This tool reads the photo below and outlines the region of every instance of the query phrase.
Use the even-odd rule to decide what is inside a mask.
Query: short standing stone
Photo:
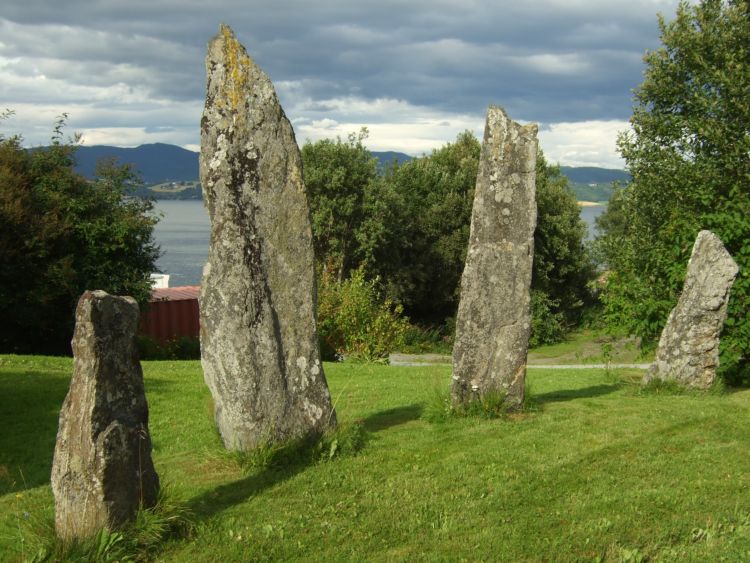
[[[147,507],[154,504],[159,489],[159,480],[152,463],[150,438],[148,428],[148,408],[144,392],[143,377],[135,346],[135,337],[139,314],[138,305],[133,298],[112,296],[102,291],[84,292],[77,305],[75,330],[72,344],[74,359],[74,371],[69,391],[62,407],[52,469],[51,483],[55,501],[55,526],[58,536],[66,540],[87,538],[103,527],[111,529],[120,527],[131,519],[140,505]]]
[[[207,95],[201,125],[201,179],[211,223],[211,236],[208,260],[204,270],[200,299],[202,364],[206,381],[213,395],[216,421],[226,448],[243,450],[323,431],[337,423],[319,354],[316,326],[314,267],[311,224],[299,150],[291,126],[279,104],[272,83],[250,57],[227,26],[222,26],[218,35],[209,42],[206,64],[208,74]]]
[[[523,402],[530,323],[530,289],[536,220],[535,180],[537,145],[537,125],[522,126],[510,120],[501,108],[492,106],[488,111],[473,206],[468,252],[461,283],[461,293],[456,325],[456,339],[453,352],[453,379],[451,395],[454,405],[465,404],[491,393],[504,394],[508,409],[518,409]]]
[[[669,316],[660,338],[654,362],[644,378],[644,385],[653,379],[674,380],[684,386],[701,389],[708,389],[715,380],[719,359],[720,334],[726,319],[730,291],[739,268],[718,237],[710,231],[703,230],[697,236],[688,265],[686,278],[679,301]]]

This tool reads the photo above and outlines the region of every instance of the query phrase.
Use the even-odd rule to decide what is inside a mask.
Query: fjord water
[[[200,284],[202,269],[206,261],[208,253],[210,226],[208,216],[202,201],[192,200],[160,200],[156,202],[155,211],[162,214],[162,218],[156,226],[154,232],[156,243],[161,247],[162,255],[157,262],[159,270],[170,275],[170,287]],[[581,207],[581,217],[589,227],[588,239],[594,238],[594,221],[606,208],[606,206]]]
[[[210,228],[209,218],[202,201],[192,200],[158,200],[155,206],[155,212],[162,215],[154,230],[155,241],[161,248],[162,256],[156,261],[159,271],[171,275],[169,283],[171,287],[200,284],[202,270],[208,255]]]

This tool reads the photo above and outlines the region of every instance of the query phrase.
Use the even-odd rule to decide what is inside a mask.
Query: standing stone
[[[720,334],[726,319],[730,291],[739,268],[718,237],[710,231],[703,230],[697,236],[688,265],[686,278],[680,298],[669,316],[660,338],[654,362],[643,379],[643,385],[654,379],[678,381],[683,386],[701,389],[708,389],[714,381],[719,363],[719,350]]]
[[[201,125],[200,177],[211,222],[209,257],[203,273],[200,300],[202,366],[205,379],[213,395],[216,421],[226,448],[240,450],[321,432],[337,424],[319,354],[316,325],[316,294],[311,226],[299,150],[290,124],[278,102],[271,80],[250,58],[227,25],[209,42],[206,63],[208,76],[207,95]]]
[[[149,507],[155,503],[160,483],[151,459],[151,443],[148,428],[148,408],[144,392],[143,377],[135,346],[135,338],[139,314],[138,306],[134,298],[113,296],[101,291],[87,292],[80,298],[76,311],[76,322],[72,345],[74,357],[74,371],[69,390],[62,407],[52,468],[51,483],[55,501],[55,526],[58,536],[65,540],[81,539],[91,536],[104,527],[115,529],[131,520],[139,506]]]
[[[508,410],[519,409],[523,401],[528,343],[530,332],[530,289],[536,216],[535,184],[537,143],[537,125],[522,126],[510,120],[502,108],[492,105],[488,111],[473,205],[468,253],[461,281],[461,294],[456,323],[456,338],[453,353],[453,380],[451,393],[454,405],[466,404],[490,393],[503,393]]]

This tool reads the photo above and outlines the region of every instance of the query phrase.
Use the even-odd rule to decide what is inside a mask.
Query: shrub
[[[556,303],[544,292],[532,289],[531,294],[531,333],[529,343],[529,347],[536,347],[545,344],[551,344],[562,341],[566,331],[564,321],[564,315],[558,308]]]
[[[363,269],[360,268],[352,272],[349,279],[342,281],[335,280],[328,270],[324,271],[319,285],[318,326],[321,343],[321,349],[324,359],[332,359],[329,354],[344,355],[369,361],[386,358],[389,352],[403,345],[406,332],[409,326],[408,319],[402,316],[403,310],[402,306],[387,299],[382,300],[376,286],[376,280],[365,280]]]
[[[184,336],[175,337],[165,343],[160,342],[150,336],[141,334],[137,336],[137,343],[140,359],[145,360],[193,360],[200,359],[200,339]]]

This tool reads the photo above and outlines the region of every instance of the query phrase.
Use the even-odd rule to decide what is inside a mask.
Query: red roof
[[[156,288],[152,290],[151,302],[158,301],[178,301],[198,299],[200,288],[200,286],[178,286],[180,287],[164,288]]]

